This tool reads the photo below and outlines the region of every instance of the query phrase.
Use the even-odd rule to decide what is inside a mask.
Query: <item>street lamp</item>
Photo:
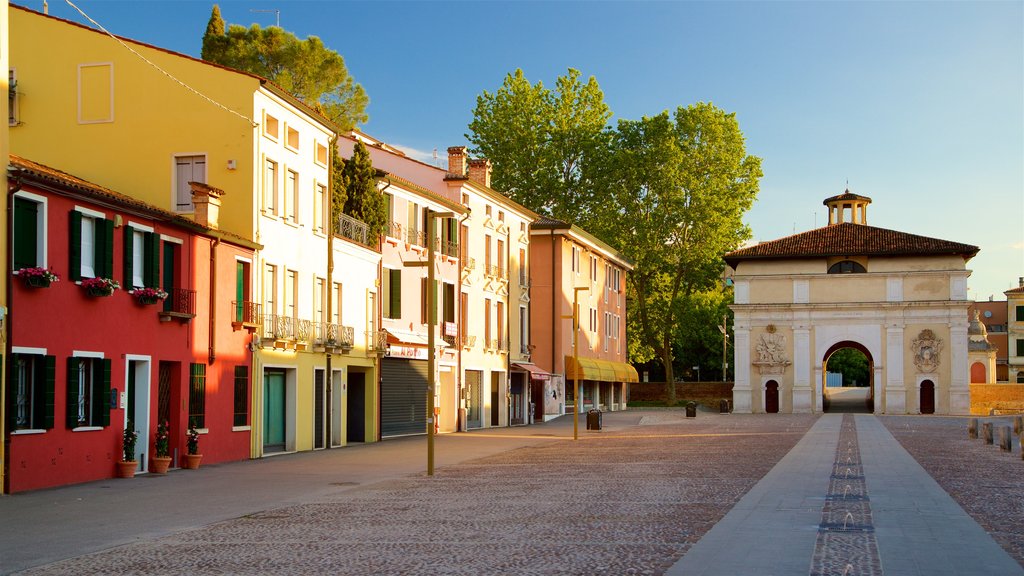
[[[725,382],[727,378],[727,365],[728,367],[727,358],[728,335],[727,320],[727,315],[723,315],[723,323],[717,326],[718,329],[723,336],[723,346],[722,369],[722,381]]]
[[[580,377],[579,373],[580,369],[578,358],[579,311],[578,302],[578,296],[580,292],[589,290],[589,287],[574,287],[573,300],[573,313],[567,316],[563,314],[562,318],[571,318],[573,321],[573,349],[574,371],[574,416],[573,420],[574,428],[574,432],[573,436],[574,440],[578,440],[578,430],[579,410],[581,406],[580,389],[579,385]]]
[[[451,212],[438,212],[427,209],[427,253],[428,257],[426,262],[406,262],[405,266],[415,267],[426,266],[428,270],[426,301],[427,302],[428,354],[428,380],[426,425],[427,423],[427,475],[432,476],[434,472],[434,463],[435,411],[434,396],[436,388],[436,365],[435,330],[437,323],[435,273],[435,250],[436,218],[454,218],[455,214]]]

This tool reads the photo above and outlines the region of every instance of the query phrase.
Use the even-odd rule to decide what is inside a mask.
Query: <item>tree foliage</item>
[[[833,353],[827,361],[827,372],[842,373],[844,386],[866,386],[869,382],[869,369],[867,357],[859,350],[852,348],[842,348]]]
[[[759,158],[746,154],[744,139],[735,117],[707,102],[678,108],[672,117],[668,112],[634,121],[620,120],[603,171],[608,194],[598,207],[599,217],[595,219],[596,231],[608,242],[617,247],[636,264],[627,284],[631,309],[628,319],[630,359],[640,362],[657,356],[665,368],[667,381],[673,381],[674,345],[686,330],[708,322],[695,313],[701,309],[699,300],[720,290],[721,255],[738,247],[751,234],[741,219],[756,197],[761,170]],[[674,387],[669,386],[670,401],[674,401]]]
[[[596,159],[605,151],[608,136],[605,129],[611,114],[596,80],[592,76],[584,83],[578,70],[569,69],[566,75],[558,78],[553,92],[539,83],[531,84],[519,69],[507,75],[501,87],[493,93],[485,91],[478,98],[467,138],[473,146],[470,153],[491,159],[493,165],[492,180],[493,186],[521,204],[555,218],[578,223],[586,221],[594,205]]]
[[[247,27],[232,24],[226,29],[219,8],[215,4],[203,38],[202,59],[250,73],[266,78],[318,110],[345,130],[367,121],[366,109],[368,98],[365,92],[349,73],[341,56],[336,52],[326,47],[318,37],[310,36],[303,40],[277,26],[262,28],[257,24]]]
[[[332,222],[337,222],[339,214],[344,213],[365,223],[369,226],[371,244],[386,230],[388,219],[386,198],[377,185],[376,169],[373,167],[369,152],[361,142],[357,141],[353,149],[352,157],[346,161],[338,155],[336,143],[332,141],[331,147],[335,152],[335,157],[332,167]]]

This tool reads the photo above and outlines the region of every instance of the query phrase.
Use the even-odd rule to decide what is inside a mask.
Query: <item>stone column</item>
[[[813,411],[812,391],[810,378],[811,364],[809,330],[805,328],[794,329],[793,360],[794,375],[793,394],[793,413],[808,413]]]
[[[884,414],[906,414],[906,387],[904,379],[904,360],[905,348],[903,344],[904,330],[902,326],[886,328],[886,366],[885,405]]]
[[[963,321],[956,320],[951,323],[950,330],[950,340],[949,353],[951,365],[951,378],[949,390],[949,414],[965,415],[970,413],[969,371],[968,358],[968,336],[967,332],[968,324],[965,312]]]
[[[734,375],[733,400],[735,413],[751,413],[752,405],[752,395],[750,376],[750,333],[749,328],[738,328],[734,328]]]

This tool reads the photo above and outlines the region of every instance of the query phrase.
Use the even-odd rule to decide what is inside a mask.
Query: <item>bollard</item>
[[[1018,415],[1013,418],[1013,433],[1019,435],[1024,431],[1024,416]]]
[[[993,431],[991,422],[983,422],[982,425],[982,434],[985,444],[993,445]]]
[[[978,422],[977,418],[971,418],[968,422],[968,435],[969,439],[978,439]]]
[[[1012,443],[1010,430],[1011,430],[1009,425],[999,426],[998,432],[999,440],[999,446],[1001,451],[1010,452],[1012,449]]]

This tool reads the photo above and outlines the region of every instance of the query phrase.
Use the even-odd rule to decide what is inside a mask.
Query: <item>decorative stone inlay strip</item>
[[[836,458],[830,480],[809,573],[812,576],[882,575],[882,571],[866,485],[862,467],[854,417],[845,413],[836,452]]]

